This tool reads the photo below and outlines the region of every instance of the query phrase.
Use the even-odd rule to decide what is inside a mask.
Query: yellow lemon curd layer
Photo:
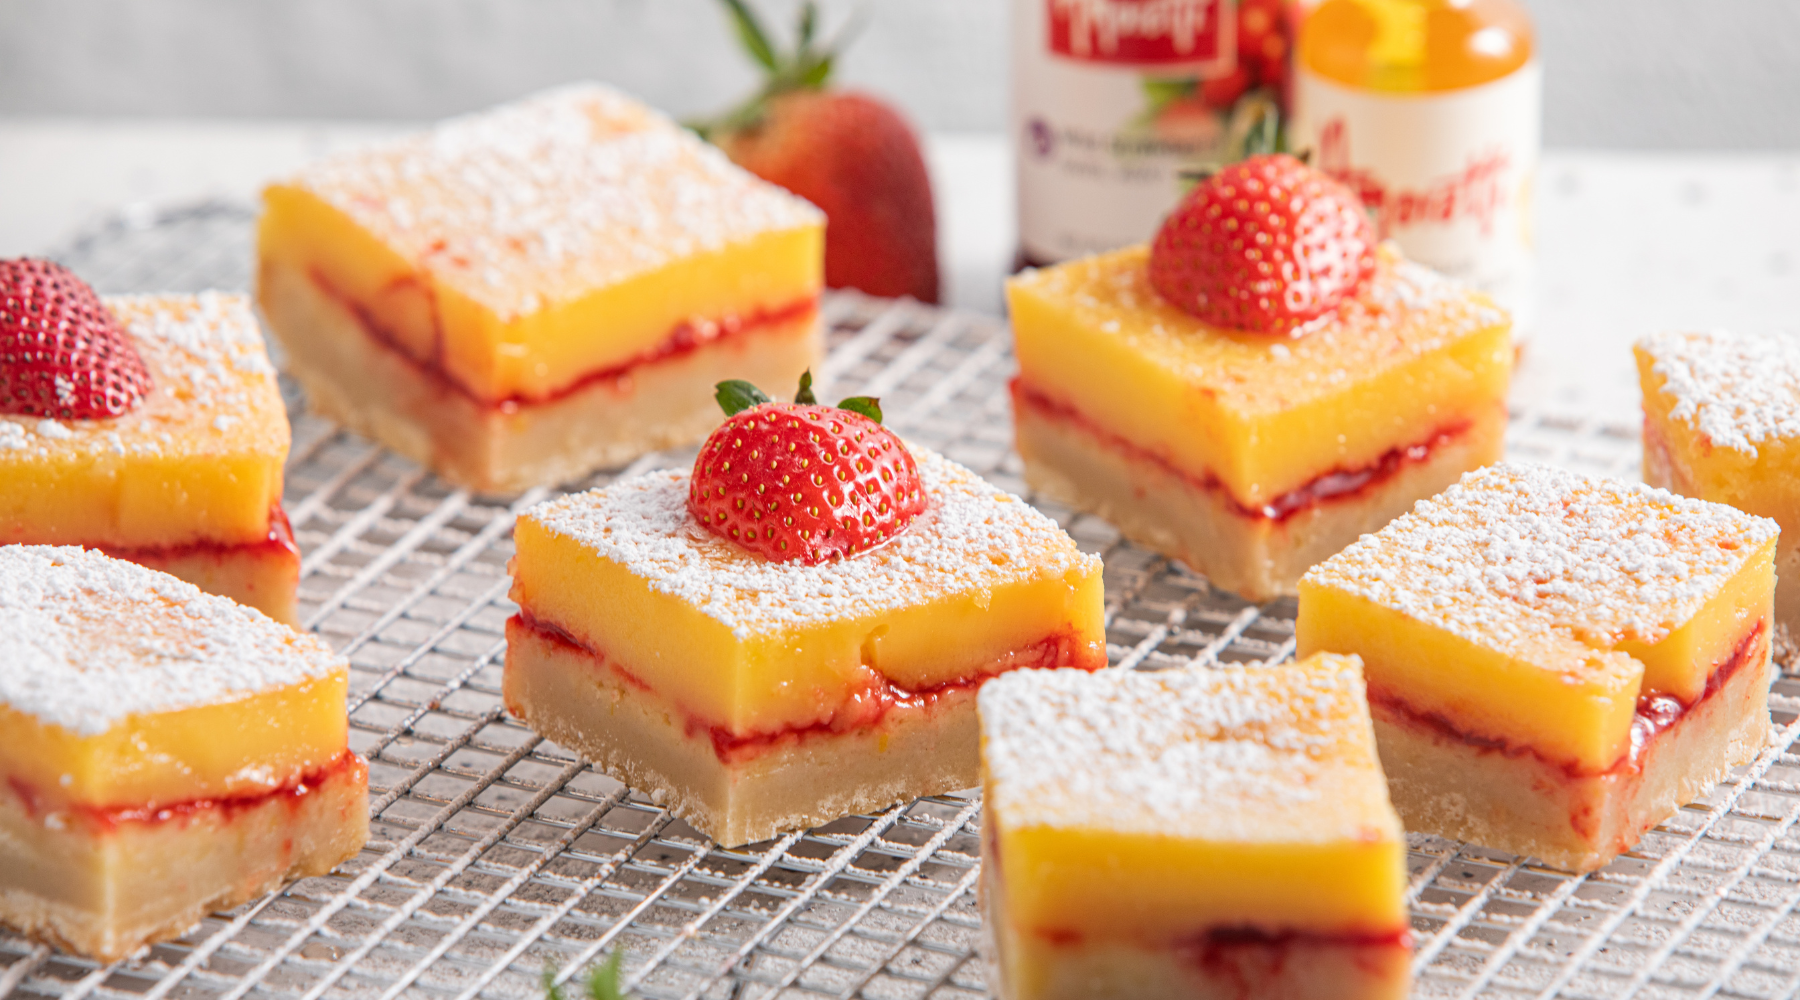
[[[1105,664],[1101,565],[1043,515],[952,462],[914,449],[933,507],[890,543],[857,557],[816,566],[771,562],[703,530],[686,513],[687,473],[664,471],[541,505],[522,515],[515,530],[513,598],[533,621],[560,629],[678,705],[693,719],[742,736],[829,721],[876,688],[892,685],[902,695],[970,679],[1046,642],[1061,642],[1091,668]]]
[[[1425,442],[1505,399],[1512,362],[1509,318],[1485,299],[1383,249],[1376,276],[1365,291],[1297,337],[1272,337],[1212,327],[1164,301],[1147,282],[1148,248],[1138,246],[1021,274],[1006,285],[1022,382],[1203,480],[1215,477],[1242,505],[1256,510],[1332,471],[1365,469],[1392,449]]]
[[[75,547],[0,546],[0,777],[26,789],[34,800],[102,807],[137,807],[267,792],[334,761],[345,750],[347,663],[317,639],[167,574]]]
[[[225,702],[159,713],[135,714],[101,733],[87,737],[0,705],[0,774],[30,786],[35,797],[51,803],[106,807],[153,807],[207,798],[252,796],[281,788],[327,766],[345,751],[347,737],[346,698],[347,670],[340,669],[326,675]]]
[[[69,543],[131,548],[165,548],[195,543],[252,544],[268,539],[270,511],[280,498],[290,433],[286,413],[255,319],[244,296],[208,293],[199,295],[109,297],[104,301],[125,326],[153,378],[153,389],[131,412],[116,418],[62,421],[0,414],[0,543]]]
[[[1059,940],[1121,940],[1154,946],[1187,942],[1208,931],[1229,929],[1358,936],[1397,933],[1406,928],[1404,841],[1375,752],[1360,667],[1355,658],[1324,655],[1280,667],[1158,672],[1103,671],[1087,676],[1064,671],[999,678],[980,692],[985,826],[1003,893],[1005,917],[1017,933]]]
[[[1301,654],[1323,650],[1361,655],[1374,696],[1396,700],[1415,713],[1435,718],[1466,736],[1532,752],[1581,774],[1604,773],[1627,754],[1639,695],[1667,694],[1691,705],[1749,632],[1771,616],[1776,525],[1764,519],[1647,487],[1536,466],[1500,465],[1468,474],[1461,483],[1314,568],[1300,583],[1296,639]]]
[[[1633,347],[1643,396],[1647,448],[1660,448],[1676,479],[1672,489],[1776,520],[1791,530],[1800,528],[1800,350],[1785,337],[1749,337],[1714,331],[1701,333],[1665,333],[1644,339]],[[1788,547],[1800,540],[1790,537]]]
[[[480,400],[495,401],[544,399],[590,376],[665,349],[684,325],[697,340],[813,302],[822,286],[823,215],[807,203],[734,167],[712,148],[643,105],[601,86],[556,90],[482,114],[445,122],[430,132],[319,163],[265,191],[257,246],[261,259],[285,261],[358,310],[376,335]]]

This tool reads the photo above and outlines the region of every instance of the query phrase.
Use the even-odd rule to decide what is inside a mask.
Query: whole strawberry
[[[803,376],[795,403],[774,402],[747,381],[719,382],[717,398],[729,416],[702,445],[690,482],[688,510],[707,529],[773,561],[797,560],[813,565],[862,553],[902,532],[928,505],[913,457],[896,435],[882,426],[878,401],[865,397],[848,398],[835,407],[818,405],[811,394],[809,373]]]
[[[1152,243],[1148,280],[1164,298],[1213,325],[1266,334],[1285,334],[1331,310],[1361,287],[1375,270],[1375,237],[1366,213],[1354,193],[1336,181],[1285,154],[1260,155],[1229,166],[1196,186],[1165,220]]]
[[[132,410],[152,386],[142,359],[117,320],[90,286],[60,264],[38,258],[0,260],[0,413],[68,419],[113,418]]]
[[[744,0],[724,0],[740,39],[768,75],[762,88],[743,106],[698,129],[741,167],[812,202],[826,214],[825,281],[829,287],[846,287],[885,297],[909,296],[933,304],[940,298],[934,207],[928,175],[915,132],[891,106],[867,94],[830,89],[828,82],[837,44],[814,47],[817,12],[811,0],[801,6],[798,47],[791,54],[778,51]]]

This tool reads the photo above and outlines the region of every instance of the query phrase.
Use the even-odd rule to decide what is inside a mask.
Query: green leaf
[[[715,398],[727,416],[732,416],[753,406],[768,402],[770,398],[752,383],[742,380],[727,380],[716,384]]]
[[[591,969],[586,985],[589,1000],[628,1000],[621,987],[622,975],[623,950],[615,948],[601,965]]]
[[[794,398],[795,404],[811,405],[816,404],[817,400],[812,390],[813,381],[809,368],[800,377],[798,390]]]
[[[860,396],[844,398],[837,404],[838,408],[858,413],[880,424],[884,420],[878,397]]]
[[[552,961],[546,959],[541,977],[541,983],[545,993],[546,1000],[564,1000],[563,992],[556,981],[557,973],[557,968]]]
[[[1259,87],[1244,94],[1234,106],[1227,124],[1226,160],[1235,161],[1259,154],[1286,151],[1286,138],[1279,109],[1273,90]]]
[[[779,62],[775,49],[754,13],[743,0],[722,0],[740,40],[753,59],[766,70],[774,74],[778,69]]]
[[[816,3],[812,0],[807,0],[802,5],[799,12],[798,31],[798,46],[801,51],[806,50],[810,45],[815,35],[817,25],[818,11]]]
[[[797,83],[800,88],[813,89],[818,89],[823,87],[829,78],[833,67],[833,55],[826,54],[804,69],[797,78]]]
[[[1281,138],[1280,115],[1275,104],[1271,101],[1252,125],[1245,140],[1245,157],[1278,152]]]
[[[1152,111],[1158,110],[1175,101],[1185,98],[1194,93],[1196,86],[1190,78],[1166,78],[1145,76],[1140,78],[1140,87],[1148,105]]]

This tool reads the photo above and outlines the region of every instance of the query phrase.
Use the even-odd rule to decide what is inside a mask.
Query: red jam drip
[[[1648,749],[1658,736],[1679,724],[1692,710],[1717,695],[1742,666],[1756,659],[1767,624],[1759,620],[1737,645],[1729,657],[1712,671],[1701,694],[1689,704],[1671,695],[1653,692],[1639,696],[1631,726],[1630,748],[1612,765],[1598,772],[1583,770],[1576,762],[1550,760],[1534,747],[1502,739],[1464,732],[1441,714],[1422,712],[1372,684],[1368,689],[1369,702],[1419,728],[1428,729],[1445,740],[1499,753],[1508,758],[1531,756],[1550,766],[1559,768],[1571,779],[1639,772]]]
[[[230,543],[206,540],[170,546],[132,548],[108,546],[92,546],[112,557],[135,562],[153,561],[157,562],[189,557],[208,555],[220,558],[245,554],[258,554],[266,556],[285,556],[298,560],[300,553],[290,522],[278,501],[270,510],[268,533],[263,540],[247,543]]]
[[[685,355],[703,346],[732,337],[784,324],[817,310],[817,297],[809,297],[775,308],[757,310],[742,316],[734,315],[715,320],[686,320],[679,324],[659,344],[621,363],[590,371],[573,382],[547,393],[532,395],[517,393],[497,399],[482,396],[449,371],[443,360],[444,331],[435,293],[411,275],[395,279],[385,290],[410,286],[421,290],[429,304],[433,345],[430,358],[419,358],[361,302],[340,291],[315,269],[310,279],[321,292],[350,311],[371,340],[394,354],[425,378],[464,397],[479,407],[510,414],[525,406],[548,404],[575,394],[596,383],[621,381],[641,366]]]
[[[1386,954],[1396,963],[1404,963],[1410,955],[1413,943],[1412,930],[1404,926],[1390,931],[1329,933],[1286,930],[1272,932],[1253,927],[1217,928],[1175,946],[1181,957],[1212,980],[1234,984],[1232,992],[1242,999],[1263,995],[1283,979],[1290,956],[1326,949],[1344,949],[1357,955]]]
[[[1027,405],[1078,425],[1113,449],[1139,461],[1149,463],[1201,490],[1222,494],[1229,505],[1242,517],[1278,523],[1322,503],[1351,499],[1388,481],[1408,466],[1426,462],[1435,450],[1456,440],[1472,428],[1472,423],[1465,419],[1444,425],[1422,441],[1390,449],[1368,465],[1353,469],[1334,469],[1258,508],[1241,503],[1214,473],[1199,476],[1170,464],[1167,458],[1098,425],[1074,407],[1027,387],[1015,376],[1011,386],[1016,403]]]
[[[331,762],[275,789],[243,795],[198,798],[175,803],[116,806],[99,806],[84,804],[55,807],[31,785],[13,776],[7,782],[32,819],[57,811],[75,814],[87,822],[90,828],[108,833],[128,824],[156,824],[179,821],[184,822],[203,815],[220,814],[229,822],[240,814],[260,808],[272,802],[281,802],[296,810],[313,791],[340,776],[355,773],[365,767],[362,760],[347,748]]]
[[[741,733],[706,719],[680,706],[685,738],[708,737],[720,762],[738,765],[755,759],[772,750],[818,736],[839,736],[879,725],[891,711],[926,711],[948,698],[972,694],[989,679],[1014,670],[1069,667],[1091,671],[1107,666],[1104,653],[1079,640],[1071,630],[1064,630],[1011,653],[1002,666],[916,690],[902,689],[872,670],[875,678],[867,687],[851,693],[829,716],[816,722]],[[557,625],[536,618],[521,610],[513,619],[520,627],[532,630],[541,637],[606,666],[626,684],[641,692],[656,693],[642,678]]]

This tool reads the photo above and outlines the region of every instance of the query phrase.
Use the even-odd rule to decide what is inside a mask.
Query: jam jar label
[[[1230,59],[1233,38],[1221,21],[1230,12],[1222,0],[1045,0],[1048,20],[1048,49],[1056,56],[1081,61],[1139,66],[1160,66]]]

